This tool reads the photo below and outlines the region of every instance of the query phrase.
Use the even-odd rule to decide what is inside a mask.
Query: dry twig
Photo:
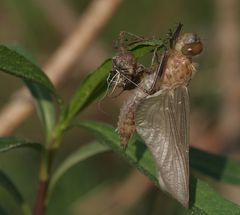
[[[69,75],[69,69],[73,67],[79,59],[82,56],[89,45],[111,17],[122,1],[123,0],[94,0],[86,11],[82,16],[79,21],[74,32],[69,36],[63,44],[52,56],[44,67],[44,70],[55,85],[59,86],[64,79]],[[5,122],[0,124],[0,135],[3,136],[7,135],[14,131],[22,122],[24,120],[32,113],[33,109],[33,105],[29,95],[25,89],[21,89],[13,96],[11,100],[3,109],[0,113],[0,122]],[[26,98],[20,100],[14,98]]]
[[[239,137],[239,132],[240,128],[239,124],[240,118],[240,78],[239,73],[240,67],[238,57],[239,59],[239,40],[238,14],[237,7],[238,9],[238,1],[234,0],[215,0],[216,15],[217,13],[215,24],[216,24],[215,39],[214,37],[215,44],[214,51],[217,60],[216,75],[221,94],[221,103],[219,121],[218,125],[214,128],[201,131],[201,128],[204,123],[199,123],[199,119],[203,121],[203,116],[200,116],[196,121],[192,123],[192,130],[195,130],[195,136],[191,141],[199,148],[216,153],[225,153],[225,149],[230,146],[230,144],[234,142],[234,139]]]
[[[48,20],[62,36],[66,36],[75,28],[77,20],[76,14],[73,12],[66,2],[59,0],[50,0],[52,1],[46,0],[37,0],[36,2],[40,8],[41,6]],[[61,16],[58,15],[61,14]]]
[[[216,0],[215,2],[217,14],[217,19],[216,44],[216,48],[218,55],[218,65],[217,72],[219,79],[218,78],[222,97],[222,103],[219,128],[220,128],[220,133],[227,136],[228,139],[234,138],[239,134],[240,108],[240,97],[239,90],[240,80],[239,71],[240,67],[239,62],[239,33],[238,16],[238,0]]]

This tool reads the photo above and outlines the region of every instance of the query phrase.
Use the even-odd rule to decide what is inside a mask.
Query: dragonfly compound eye
[[[175,48],[176,50],[181,52],[183,54],[187,56],[193,56],[197,55],[201,53],[203,49],[203,45],[198,36],[194,33],[186,33],[179,37],[176,43]]]

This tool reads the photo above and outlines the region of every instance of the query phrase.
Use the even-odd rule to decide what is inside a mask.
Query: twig
[[[37,0],[36,2],[40,8],[41,6],[42,8],[45,13],[48,20],[62,36],[67,36],[74,28],[76,24],[77,20],[76,14],[71,9],[66,2],[59,0],[50,0],[52,1],[46,0]],[[58,15],[61,14],[61,16]]]
[[[42,9],[48,19],[48,21],[51,25],[55,27],[60,36],[65,37],[74,30],[78,20],[76,15],[71,9],[67,3],[59,0],[37,0],[38,6],[43,8]],[[74,70],[78,72],[72,72],[69,79],[72,80],[72,78],[77,79],[86,73],[93,70],[95,68],[109,56],[106,49],[101,41],[95,41],[86,51],[79,61],[78,64]],[[61,14],[61,17],[58,15]]]
[[[85,52],[89,45],[107,22],[111,18],[113,13],[118,7],[123,0],[94,0],[89,6],[89,7],[80,19],[77,25],[75,30],[63,44],[52,56],[44,67],[44,69],[52,81],[58,87],[68,75],[69,77],[69,69],[73,67]],[[11,101],[4,107],[2,112],[0,112],[0,122],[5,122],[0,124],[0,135],[3,136],[9,135],[12,132],[28,117],[33,110],[33,104],[26,99],[21,102],[21,107],[18,100],[17,102],[14,98],[19,96],[21,97],[29,98],[24,89],[21,89],[16,93]]]
[[[223,136],[225,135],[228,140],[235,138],[239,133],[240,125],[239,127],[240,115],[240,101],[239,90],[240,80],[239,71],[240,67],[239,62],[239,54],[238,50],[239,46],[239,35],[238,16],[238,0],[216,0],[215,2],[217,14],[217,18],[216,45],[216,53],[218,53],[217,60],[218,58],[218,65],[217,72],[219,79],[218,79],[222,97],[222,102],[221,113],[219,123],[220,132]]]

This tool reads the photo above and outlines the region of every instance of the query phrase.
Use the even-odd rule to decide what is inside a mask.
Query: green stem
[[[60,121],[53,131],[52,140],[49,145],[49,149],[50,148],[53,150],[57,150],[59,148],[62,138],[62,136],[64,132],[67,128],[67,124],[62,121]]]
[[[53,159],[56,151],[59,147],[62,137],[63,132],[65,128],[66,127],[64,123],[60,123],[62,119],[60,119],[60,121],[52,131],[52,135],[50,134],[47,135],[46,140],[45,148],[43,149],[41,154],[40,169],[39,181],[37,195],[33,212],[33,215],[44,215],[47,202],[47,196],[50,178],[50,171],[52,164]],[[65,111],[62,105],[61,110],[62,114]]]
[[[25,203],[23,203],[21,207],[24,215],[29,215],[33,214],[31,213],[31,209],[30,209],[29,205],[28,205]]]

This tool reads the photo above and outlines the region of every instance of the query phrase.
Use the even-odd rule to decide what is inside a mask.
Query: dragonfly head
[[[193,33],[186,33],[181,36],[178,37],[175,45],[175,49],[183,54],[187,56],[193,56],[197,55],[201,53],[203,49],[203,45],[199,38],[197,34]]]

